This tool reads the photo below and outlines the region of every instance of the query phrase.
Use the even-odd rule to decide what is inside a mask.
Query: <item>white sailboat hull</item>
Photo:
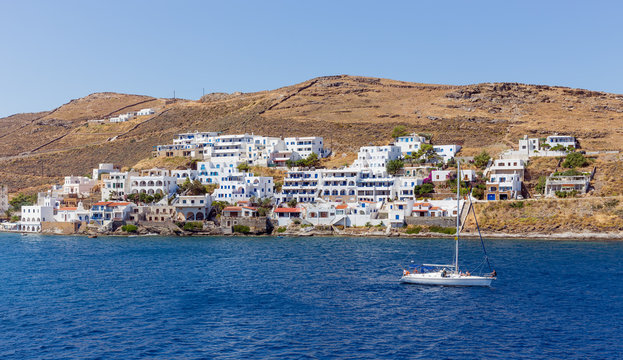
[[[400,280],[400,282],[405,283],[422,285],[443,286],[490,286],[493,279],[493,277],[476,276],[468,275],[449,274],[442,276],[441,272],[434,272],[430,273],[416,273],[404,275]]]

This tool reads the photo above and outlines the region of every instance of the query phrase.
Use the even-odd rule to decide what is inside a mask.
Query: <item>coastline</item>
[[[59,236],[68,236],[85,237],[95,235],[105,237],[165,237],[169,236],[180,237],[206,237],[210,236],[229,237],[338,237],[361,238],[392,238],[429,239],[453,239],[454,235],[438,233],[432,233],[408,234],[403,232],[395,231],[388,233],[383,231],[367,232],[364,233],[360,232],[342,231],[338,232],[317,230],[305,231],[287,231],[282,233],[260,234],[248,234],[234,233],[228,234],[211,231],[204,231],[172,233],[145,233],[129,234],[116,232],[106,233],[91,233],[87,234],[83,233],[68,234],[50,233],[39,233],[11,231],[0,230],[0,234],[8,233],[30,235]],[[560,233],[537,233],[532,232],[523,234],[511,233],[481,233],[484,240],[504,240],[508,239],[521,240],[575,241],[623,241],[623,233],[568,232]],[[479,239],[478,234],[470,233],[465,234],[461,234],[461,238],[468,239]]]

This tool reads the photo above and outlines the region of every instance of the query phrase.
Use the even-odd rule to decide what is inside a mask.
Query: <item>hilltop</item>
[[[12,191],[59,181],[65,175],[83,175],[100,162],[113,162],[122,166],[132,166],[151,155],[152,146],[170,142],[174,134],[187,131],[221,131],[225,133],[251,132],[272,136],[295,136],[320,135],[339,158],[363,145],[388,143],[391,129],[397,125],[405,125],[409,130],[431,134],[435,143],[456,143],[463,146],[462,155],[472,155],[484,148],[494,154],[516,145],[521,135],[544,136],[555,133],[575,135],[583,148],[593,150],[623,150],[623,95],[553,86],[506,83],[488,83],[460,86],[424,84],[374,78],[341,75],[321,77],[273,90],[253,93],[209,94],[197,101],[162,99],[147,96],[110,93],[96,93],[70,102],[48,112],[19,114],[0,119],[0,125],[5,131],[0,137],[0,183],[7,183]],[[156,108],[156,114],[137,118],[125,123],[94,125],[87,120],[99,119],[147,107]],[[608,163],[611,168],[621,168]]]

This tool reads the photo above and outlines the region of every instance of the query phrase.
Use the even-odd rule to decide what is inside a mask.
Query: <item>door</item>
[[[488,201],[492,201],[496,200],[496,198],[495,194],[489,194],[488,193],[487,198]]]

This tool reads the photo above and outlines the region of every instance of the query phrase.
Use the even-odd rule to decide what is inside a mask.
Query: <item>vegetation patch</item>
[[[452,235],[456,233],[456,229],[452,227],[445,227],[433,225],[429,227],[429,231],[432,232],[437,233],[441,233],[445,234]]]
[[[184,230],[187,231],[199,231],[203,229],[203,224],[200,222],[186,222],[183,227]]]
[[[127,233],[135,233],[138,231],[138,227],[136,225],[130,224],[126,224],[121,227],[122,231],[126,232]]]
[[[234,225],[233,227],[233,231],[237,233],[241,233],[246,234],[250,232],[250,228],[249,226],[241,225]]]

